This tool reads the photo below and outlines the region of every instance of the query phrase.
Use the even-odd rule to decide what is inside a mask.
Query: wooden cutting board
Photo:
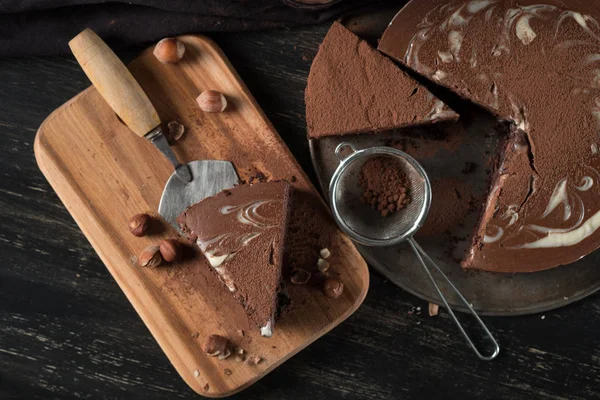
[[[190,387],[203,396],[218,397],[230,395],[252,384],[351,315],[364,300],[369,280],[367,266],[351,242],[337,231],[316,191],[220,49],[209,39],[199,36],[184,36],[179,38],[186,46],[185,58],[176,65],[163,65],[156,60],[149,49],[130,65],[130,69],[150,98],[163,122],[175,120],[186,126],[186,134],[172,146],[179,158],[186,161],[201,159],[232,160],[242,181],[262,174],[268,179],[288,179],[296,189],[299,214],[317,214],[321,222],[315,235],[328,230],[334,232],[326,245],[331,251],[332,273],[346,285],[342,297],[335,299],[324,297],[317,284],[289,287],[293,306],[277,324],[272,339],[262,338],[256,328],[248,323],[241,308],[223,286],[217,285],[206,261],[198,253],[184,261],[154,269],[144,269],[137,266],[137,255],[147,246],[177,233],[165,222],[150,236],[138,239],[129,233],[127,223],[131,216],[142,211],[156,215],[161,192],[173,169],[152,144],[140,138],[124,126],[92,86],[69,101],[49,116],[39,129],[34,148],[39,167],[174,366]],[[202,353],[202,341],[212,333],[225,335],[245,350],[248,357],[257,356],[264,360],[257,365],[251,365],[229,358],[221,361]],[[195,101],[196,96],[205,89],[215,89],[224,93],[229,101],[228,109],[222,114],[202,113]]]

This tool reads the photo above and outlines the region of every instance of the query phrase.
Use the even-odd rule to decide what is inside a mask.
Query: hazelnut
[[[142,267],[153,268],[157,267],[162,263],[163,259],[161,255],[160,250],[158,246],[150,246],[144,249],[139,258],[139,265]]]
[[[204,352],[213,357],[217,356],[221,356],[225,354],[230,353],[229,346],[230,348],[230,343],[228,339],[224,337],[219,335],[213,334],[208,337],[203,344],[203,348]]]
[[[432,316],[437,316],[439,312],[439,305],[433,303],[429,303],[429,316],[434,317]]]
[[[328,248],[322,248],[319,253],[321,258],[324,259],[328,259],[331,255],[331,253]]]
[[[329,269],[330,265],[330,263],[326,260],[322,258],[319,258],[317,264],[317,266],[320,272],[324,273]]]
[[[342,282],[336,279],[330,279],[325,280],[323,287],[323,292],[326,297],[334,299],[340,297],[343,292],[344,286]]]
[[[180,242],[175,239],[167,239],[161,241],[159,247],[162,258],[167,262],[172,262],[178,260],[181,256],[182,251]]]
[[[311,273],[305,270],[300,268],[295,268],[292,272],[290,279],[293,284],[301,285],[305,284],[309,281],[311,277]]]
[[[223,112],[227,106],[227,101],[224,95],[218,91],[212,90],[208,90],[203,92],[198,96],[196,100],[199,106],[203,111],[212,113],[219,112]]]
[[[146,235],[150,229],[152,217],[145,213],[141,213],[133,216],[129,221],[129,230],[134,236],[141,237]]]
[[[183,43],[178,40],[174,38],[164,38],[157,43],[154,49],[153,53],[156,58],[163,64],[172,63],[176,63],[181,60],[184,55],[185,51],[185,47]]]
[[[171,121],[167,124],[168,132],[168,136],[170,140],[175,141],[180,140],[183,135],[185,131],[185,127],[183,125],[176,121]]]

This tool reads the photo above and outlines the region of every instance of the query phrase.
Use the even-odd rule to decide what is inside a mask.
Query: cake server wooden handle
[[[97,34],[90,29],[85,29],[69,42],[69,46],[76,59],[94,86],[110,106],[126,125],[138,135],[142,137],[158,126],[161,122],[155,109],[144,91],[124,64]]]

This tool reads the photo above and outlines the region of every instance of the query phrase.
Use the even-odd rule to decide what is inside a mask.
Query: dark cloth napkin
[[[78,33],[87,27],[91,28],[115,49],[138,43],[157,40],[163,37],[180,34],[219,31],[236,31],[281,28],[302,24],[318,23],[377,0],[335,0],[316,2],[297,0],[116,0],[109,1],[96,0],[0,0],[0,57],[30,55],[65,54],[69,52],[67,42]]]

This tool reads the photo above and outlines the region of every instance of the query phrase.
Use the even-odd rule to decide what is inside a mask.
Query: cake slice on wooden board
[[[308,137],[313,139],[329,136],[381,131],[396,129],[410,125],[457,119],[458,115],[449,109],[446,105],[395,65],[392,61],[355,35],[338,22],[334,22],[321,45],[311,67],[305,94]]]
[[[177,218],[182,230],[191,240],[196,242],[217,276],[244,308],[250,320],[257,325],[263,336],[271,337],[281,301],[283,259],[289,211],[290,187],[284,180],[246,185],[241,185],[202,200],[187,209]]]
[[[464,262],[463,267],[503,272],[534,272],[573,262],[600,247],[600,161],[598,132],[600,123],[600,4],[584,0],[561,1],[507,0],[412,0],[397,14],[379,42],[379,50],[466,99],[486,108],[499,119],[512,125],[505,146],[499,150],[485,211]]]

